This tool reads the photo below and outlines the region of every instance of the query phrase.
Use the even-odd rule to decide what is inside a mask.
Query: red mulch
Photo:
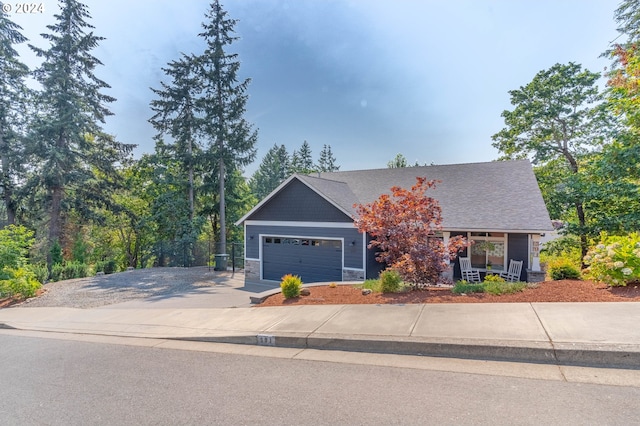
[[[347,285],[342,285],[332,288],[327,285],[313,287],[309,287],[311,294],[285,300],[281,293],[270,296],[262,303],[256,306],[281,306],[304,305],[341,304],[405,304],[428,303],[511,303],[534,302],[640,302],[640,284],[633,284],[626,287],[609,287],[603,284],[590,281],[572,280],[544,281],[515,294],[495,295],[481,293],[462,295],[452,293],[449,288],[437,287],[421,290],[416,290],[405,293],[394,293],[390,294],[374,293],[367,295],[363,295],[361,289]]]

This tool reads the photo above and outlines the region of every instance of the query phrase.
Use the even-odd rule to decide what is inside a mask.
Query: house
[[[441,181],[426,194],[437,199],[442,209],[442,232],[438,235],[445,243],[451,236],[462,235],[476,243],[459,255],[471,257],[472,265],[485,272],[489,263],[495,272],[506,269],[511,259],[524,261],[520,280],[527,280],[527,270],[540,271],[538,252],[540,237],[553,229],[548,213],[530,163],[526,160],[493,162],[321,173],[307,175],[293,174],[236,223],[245,225],[245,280],[279,281],[287,273],[297,274],[306,282],[348,281],[376,278],[384,266],[375,260],[375,252],[367,248],[370,236],[358,232],[354,225],[355,205],[370,203],[394,186],[409,188],[415,184],[417,175]],[[459,264],[455,262],[452,273],[456,279],[460,276]]]

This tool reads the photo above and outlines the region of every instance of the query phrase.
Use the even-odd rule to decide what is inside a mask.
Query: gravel
[[[43,286],[45,292],[40,296],[26,301],[18,306],[23,307],[52,307],[93,308],[144,298],[186,293],[200,287],[213,286],[214,271],[206,267],[194,267],[190,268],[154,268],[133,270],[107,275],[68,280],[48,283]]]

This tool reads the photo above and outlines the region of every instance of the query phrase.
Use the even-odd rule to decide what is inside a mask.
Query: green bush
[[[486,281],[483,283],[484,291],[487,293],[495,295],[511,294],[519,292],[526,288],[526,283],[522,282],[509,282],[493,280],[494,281]]]
[[[41,286],[40,282],[36,278],[35,274],[26,268],[18,268],[16,269],[7,269],[3,270],[3,279],[0,279],[0,297],[7,297],[20,296],[24,298],[33,297]]]
[[[361,288],[370,289],[374,292],[381,292],[381,281],[378,279],[366,279],[363,284],[357,287]]]
[[[104,261],[100,261],[96,262],[94,269],[95,269],[95,272],[103,272],[106,274],[111,274],[115,272],[117,272],[117,264],[115,260],[106,260]]]
[[[53,281],[57,281],[70,279],[87,277],[89,274],[89,268],[86,264],[78,262],[73,261],[71,262],[66,262],[62,264],[54,264],[52,268],[51,274],[51,278]]]
[[[553,280],[574,279],[580,279],[581,275],[580,270],[573,265],[573,263],[567,260],[556,259],[547,263],[547,273],[549,277]]]
[[[397,292],[401,289],[402,283],[402,278],[399,272],[393,269],[388,269],[380,273],[380,288],[382,293],[393,293]]]
[[[625,286],[631,282],[636,282],[640,281],[640,234],[634,233],[624,236],[610,236],[602,232],[599,244],[589,250],[583,261],[590,266],[586,270],[587,276],[597,281],[603,282],[611,286]]]
[[[43,263],[39,264],[33,265],[30,265],[29,269],[34,273],[37,280],[42,283],[46,282],[49,278],[49,271],[47,265]]]
[[[484,288],[483,284],[479,284],[470,283],[465,280],[459,280],[454,286],[451,291],[456,294],[461,294],[480,293],[484,292]]]
[[[283,276],[280,286],[282,293],[285,299],[293,298],[299,296],[302,286],[302,282],[299,276],[290,274]]]

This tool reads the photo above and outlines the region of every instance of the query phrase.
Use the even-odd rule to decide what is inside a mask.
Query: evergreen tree
[[[288,177],[290,173],[289,156],[285,146],[275,144],[267,153],[260,164],[258,169],[251,178],[249,184],[252,191],[258,200],[262,199],[276,188]]]
[[[408,164],[406,159],[403,154],[399,153],[398,153],[395,158],[387,163],[387,167],[390,168],[401,168],[408,167]]]
[[[318,161],[318,171],[323,172],[331,172],[338,171],[341,167],[336,165],[336,160],[332,153],[331,146],[327,144],[323,145],[323,149],[320,154],[320,157]]]
[[[60,14],[53,15],[57,21],[54,25],[47,26],[51,33],[41,35],[51,43],[47,50],[29,45],[44,62],[34,73],[42,88],[38,101],[41,111],[35,122],[31,150],[37,162],[33,186],[41,186],[46,194],[47,210],[49,221],[48,242],[50,246],[59,241],[63,232],[65,209],[73,208],[84,217],[91,216],[93,206],[109,204],[109,198],[116,183],[117,175],[114,164],[127,156],[134,146],[119,143],[103,132],[100,125],[111,112],[104,105],[115,100],[99,91],[110,87],[95,76],[94,69],[102,63],[90,53],[103,38],[94,35],[91,30],[93,26],[86,22],[90,17],[86,6],[74,0],[60,0]]]
[[[257,133],[244,118],[248,96],[246,92],[251,79],[238,81],[238,72],[240,65],[237,54],[227,52],[228,48],[238,38],[233,34],[237,20],[228,18],[219,1],[215,0],[210,6],[210,11],[206,14],[207,22],[203,23],[203,32],[199,35],[204,38],[207,44],[205,52],[196,58],[200,67],[199,76],[203,85],[202,94],[198,100],[198,107],[202,112],[201,131],[207,142],[203,158],[203,170],[210,170],[218,174],[219,226],[220,232],[218,252],[226,254],[225,178],[253,161],[256,154]],[[209,175],[208,179],[211,184],[215,179],[214,175]]]
[[[13,45],[28,41],[20,32],[22,28],[10,20],[4,12],[0,9],[0,165],[1,169],[0,184],[6,212],[7,224],[15,223],[16,210],[15,187],[25,162],[22,151],[23,143],[22,138],[27,115],[26,110],[26,104],[28,91],[24,82],[29,72],[28,67],[19,61],[19,56]]]
[[[315,167],[313,162],[312,153],[311,149],[306,139],[299,150],[293,152],[291,162],[291,171],[296,173],[307,174],[314,172],[316,168]]]
[[[149,120],[158,133],[157,138],[167,135],[172,137],[175,142],[174,150],[188,176],[188,196],[190,215],[190,219],[193,219],[194,209],[194,159],[200,150],[196,140],[196,135],[200,122],[197,116],[196,103],[198,95],[202,89],[198,76],[195,71],[194,56],[183,55],[179,60],[170,62],[167,68],[162,69],[166,75],[173,80],[169,83],[161,82],[161,89],[151,89],[159,98],[151,101],[151,108],[156,114]]]

